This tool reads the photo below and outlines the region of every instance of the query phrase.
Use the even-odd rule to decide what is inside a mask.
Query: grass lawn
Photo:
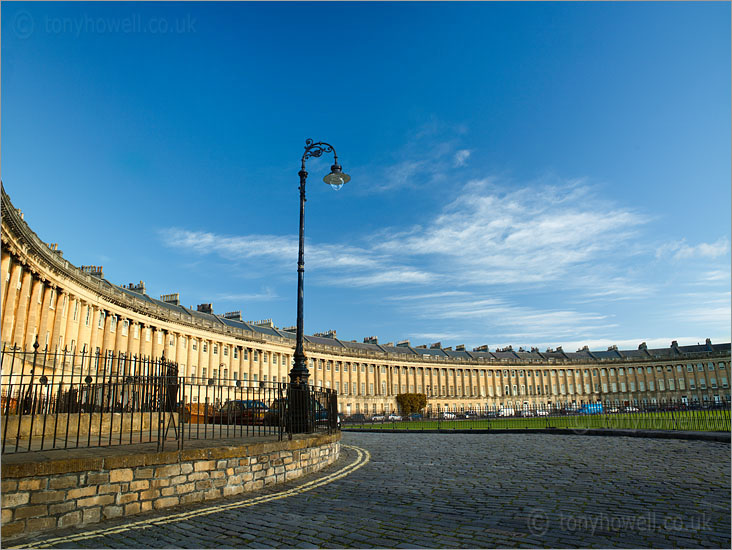
[[[344,424],[341,429],[357,428],[379,430],[390,430],[395,429],[419,431],[424,430],[516,429],[543,428],[572,429],[606,428],[621,429],[670,430],[707,431],[730,431],[730,410],[717,409],[711,410],[674,411],[583,415],[536,417],[523,418],[517,417],[468,420],[428,420],[350,424]]]

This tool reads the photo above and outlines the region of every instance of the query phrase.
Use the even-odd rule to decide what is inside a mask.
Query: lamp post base
[[[307,385],[299,385],[291,384],[288,389],[288,417],[287,419],[291,434],[304,433],[312,433],[314,427],[311,406],[312,399],[310,390]]]

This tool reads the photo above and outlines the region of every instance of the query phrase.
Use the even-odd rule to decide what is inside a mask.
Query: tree
[[[418,412],[426,407],[427,401],[426,395],[422,393],[406,393],[402,394],[398,394],[396,397],[397,402],[402,413],[406,415],[411,413]]]

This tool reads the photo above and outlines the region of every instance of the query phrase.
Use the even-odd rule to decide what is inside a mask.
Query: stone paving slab
[[[317,479],[326,479],[357,458],[353,446],[368,450],[370,461],[350,474],[307,491],[241,508],[221,509],[204,516],[132,528],[133,518],[88,527],[87,531],[102,530],[100,536],[67,542],[59,539],[50,546],[61,548],[339,548],[502,548],[507,547],[730,548],[730,445],[716,442],[618,437],[587,437],[533,434],[434,434],[344,433],[340,460],[319,473],[256,494],[273,496]],[[212,502],[145,515],[151,521],[216,506]],[[55,538],[80,535],[78,529],[13,543],[29,548]],[[219,502],[231,503],[250,498],[251,494]]]

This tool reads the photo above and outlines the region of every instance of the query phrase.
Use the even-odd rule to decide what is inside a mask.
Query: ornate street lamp
[[[307,387],[309,375],[303,345],[303,324],[304,240],[305,187],[308,173],[305,169],[305,163],[308,158],[321,156],[325,153],[334,153],[334,163],[331,167],[331,172],[322,179],[335,190],[339,190],[344,184],[350,181],[350,176],[342,172],[342,168],[338,163],[338,157],[333,146],[324,142],[315,142],[311,139],[307,139],[304,153],[301,160],[300,181],[300,216],[299,239],[298,275],[297,327],[296,332],[296,346],[294,354],[294,365],[290,372],[290,378],[292,386]]]

